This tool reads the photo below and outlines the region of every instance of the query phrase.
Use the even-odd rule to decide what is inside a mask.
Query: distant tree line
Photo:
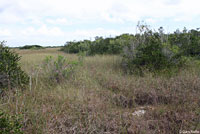
[[[185,27],[182,31],[178,30],[172,33],[165,33],[163,27],[161,27],[157,30],[152,30],[148,25],[138,24],[137,29],[138,33],[134,35],[130,34],[123,34],[114,38],[108,38],[96,37],[94,41],[87,40],[79,41],[67,42],[61,50],[68,53],[75,53],[84,52],[88,55],[103,54],[119,54],[123,56],[123,65],[126,71],[130,72],[134,72],[137,70],[140,74],[144,68],[150,71],[161,70],[165,70],[171,68],[175,68],[183,66],[187,57],[194,57],[200,58],[200,31],[197,27],[197,29],[187,30]]]
[[[141,33],[135,34],[136,35],[130,34],[123,34],[114,38],[110,38],[96,37],[94,41],[87,40],[79,41],[73,41],[67,42],[61,50],[68,53],[73,53],[86,52],[88,56],[89,55],[100,54],[120,54],[122,53],[124,48],[132,44],[136,41],[140,40],[145,37],[141,30]],[[169,34],[164,33],[164,28],[160,27],[157,32],[151,30],[152,35],[151,36],[151,37],[155,36],[159,36],[159,38],[163,46],[164,45],[170,47],[177,51],[183,55],[190,56],[199,56],[200,54],[200,33],[199,29],[193,30],[195,29],[189,30],[188,31],[185,27],[182,31],[178,30],[177,30],[173,33],[167,33]]]
[[[67,42],[61,50],[68,53],[74,53],[85,52],[88,54],[86,55],[104,54],[118,54],[122,53],[123,49],[124,46],[129,44],[131,40],[134,40],[134,35],[130,34],[123,34],[114,38],[111,38],[95,37],[95,40],[93,41],[88,40],[80,41]]]
[[[45,48],[39,45],[25,45],[25,46],[18,48],[21,49],[43,49]]]

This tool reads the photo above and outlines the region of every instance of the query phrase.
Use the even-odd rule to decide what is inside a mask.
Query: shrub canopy
[[[20,56],[14,52],[9,49],[9,48],[5,46],[5,41],[1,42],[0,43],[0,87],[1,93],[4,90],[9,88],[10,89],[16,86],[23,86],[29,82],[29,79],[27,74],[23,71],[19,65]]]

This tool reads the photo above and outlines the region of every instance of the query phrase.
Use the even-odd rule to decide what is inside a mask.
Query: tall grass
[[[138,133],[162,133],[166,134],[173,133],[179,133],[179,130],[200,130],[200,84],[200,73],[199,66],[195,63],[191,63],[190,67],[182,70],[175,76],[170,78],[163,76],[154,77],[151,73],[145,73],[143,77],[124,74],[120,66],[121,58],[118,56],[105,55],[89,57],[85,57],[83,65],[78,68],[70,78],[63,82],[58,84],[50,84],[40,76],[41,71],[38,67],[46,56],[51,56],[55,58],[60,54],[71,60],[78,60],[78,56],[66,54],[61,52],[56,49],[45,49],[43,50],[16,50],[22,57],[21,63],[22,67],[29,75],[32,82],[27,90],[21,91],[19,88],[16,93],[8,93],[8,99],[1,99],[0,109],[10,114],[17,114],[22,116],[23,128],[24,132],[28,134],[33,133],[45,133],[50,134],[55,133],[78,133],[83,134],[90,133],[94,134],[96,133],[103,134],[110,133],[114,134],[121,133],[127,134]],[[144,115],[135,117],[134,112],[141,109],[146,111]]]

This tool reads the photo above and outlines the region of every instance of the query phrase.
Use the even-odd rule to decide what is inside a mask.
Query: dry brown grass
[[[58,133],[62,134],[66,133],[83,134],[116,134],[120,133],[129,134],[155,133],[174,134],[179,133],[179,130],[200,130],[200,75],[199,67],[182,70],[178,75],[170,78],[162,77],[153,77],[149,72],[143,77],[133,76],[124,74],[120,67],[120,56],[103,56],[85,57],[83,66],[80,66],[70,78],[61,84],[50,84],[40,76],[40,71],[36,70],[36,65],[40,65],[45,57],[51,55],[54,57],[61,54],[71,60],[78,59],[77,55],[72,55],[66,54],[55,49],[45,49],[43,50],[16,50],[22,57],[21,64],[23,68],[32,78],[32,85],[23,91],[18,90],[15,94],[11,93],[9,95],[9,99],[1,100],[0,108],[10,113],[22,115],[22,119],[24,132],[28,134],[33,133]],[[146,110],[145,114],[139,117],[133,115],[133,113],[140,109]]]

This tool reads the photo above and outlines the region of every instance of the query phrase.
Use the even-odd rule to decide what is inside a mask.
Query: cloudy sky
[[[185,25],[188,29],[200,27],[200,2],[197,0],[0,0],[0,41],[6,40],[8,46],[22,46],[28,44],[37,44],[45,46],[52,45],[62,45],[67,41],[87,39],[92,39],[96,36],[101,36],[106,37],[118,35],[125,33],[135,33],[137,22],[143,20],[152,27],[156,29],[161,26],[165,27],[165,32],[171,32],[177,28],[182,29]]]

